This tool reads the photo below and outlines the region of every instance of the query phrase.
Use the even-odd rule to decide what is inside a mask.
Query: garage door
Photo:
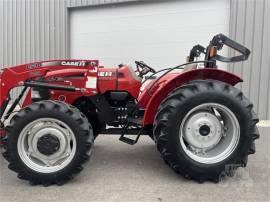
[[[110,66],[114,66],[121,63],[130,64],[134,64],[134,60],[142,60],[156,68],[166,67],[179,64],[185,61],[185,59],[193,45],[200,44],[208,44],[212,36],[218,33],[228,34],[229,30],[230,6],[229,0],[179,0],[177,1],[163,1],[147,3],[136,3],[118,4],[107,6],[89,7],[71,10],[70,19],[70,32],[71,48],[70,52],[72,58],[93,59],[100,59],[101,65]]]

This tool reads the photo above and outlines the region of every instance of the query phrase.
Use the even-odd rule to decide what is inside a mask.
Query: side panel
[[[144,126],[153,124],[156,113],[161,102],[167,97],[170,92],[176,88],[181,86],[193,80],[204,80],[208,79],[217,80],[227,83],[234,86],[238,83],[243,81],[241,78],[231,73],[222,70],[216,69],[209,69],[205,68],[203,69],[199,69],[185,72],[176,76],[173,75],[171,78],[168,76],[166,81],[162,80],[162,79],[154,85],[152,89],[146,89],[141,95],[139,99],[140,107],[145,108],[145,112],[143,122]]]
[[[137,79],[133,78],[131,70],[126,65],[123,66],[119,68],[99,68],[98,73],[98,90],[100,94],[102,94],[108,91],[124,91],[129,92],[129,93],[133,98],[137,98],[139,94],[141,86],[141,81]]]
[[[98,93],[97,86],[97,68],[93,69],[83,69],[79,70],[73,69],[62,70],[49,72],[44,79],[49,80],[55,78],[53,77],[59,78],[58,81],[53,82],[54,84],[67,85],[71,85],[81,89],[81,90],[75,92],[71,92],[59,90],[49,90],[49,94],[51,99],[53,100],[57,100],[71,104],[81,97],[86,96],[90,96],[95,95]]]

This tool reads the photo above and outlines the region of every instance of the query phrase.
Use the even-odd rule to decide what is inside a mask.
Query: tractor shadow
[[[141,137],[138,143],[133,146],[123,143],[118,140],[119,136],[99,136],[95,143],[94,150],[92,156],[90,160],[84,167],[84,172],[81,173],[83,179],[87,178],[92,179],[92,174],[94,179],[101,171],[105,176],[107,172],[111,175],[117,175],[124,178],[131,176],[135,178],[144,176],[151,177],[149,178],[159,176],[159,178],[169,180],[186,181],[184,178],[178,175],[167,166],[164,162],[156,148],[156,146],[152,139],[147,136]]]

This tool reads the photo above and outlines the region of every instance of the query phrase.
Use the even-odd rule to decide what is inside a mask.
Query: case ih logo
[[[85,67],[86,66],[86,62],[82,62],[78,61],[79,62],[66,61],[61,62],[61,65],[64,66],[74,66]]]
[[[99,72],[98,75],[100,77],[112,77],[113,76],[113,72]]]

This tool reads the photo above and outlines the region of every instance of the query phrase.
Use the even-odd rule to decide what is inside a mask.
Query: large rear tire
[[[54,184],[62,185],[83,169],[82,164],[90,157],[93,146],[93,140],[94,140],[92,127],[89,123],[87,119],[79,110],[74,107],[61,102],[47,101],[42,101],[33,104],[23,109],[14,116],[6,129],[8,138],[7,151],[3,154],[9,160],[9,168],[17,173],[20,179],[28,180],[32,185],[40,184],[47,186]]]
[[[203,182],[207,180],[218,182],[226,175],[232,175],[238,167],[244,167],[247,165],[248,155],[255,153],[255,147],[254,140],[260,137],[256,125],[258,119],[253,110],[253,106],[243,95],[239,90],[227,84],[217,81],[207,80],[201,81],[194,81],[177,89],[164,100],[160,106],[155,119],[154,128],[154,136],[157,146],[157,148],[164,160],[173,170],[189,179],[193,179],[199,182]]]

